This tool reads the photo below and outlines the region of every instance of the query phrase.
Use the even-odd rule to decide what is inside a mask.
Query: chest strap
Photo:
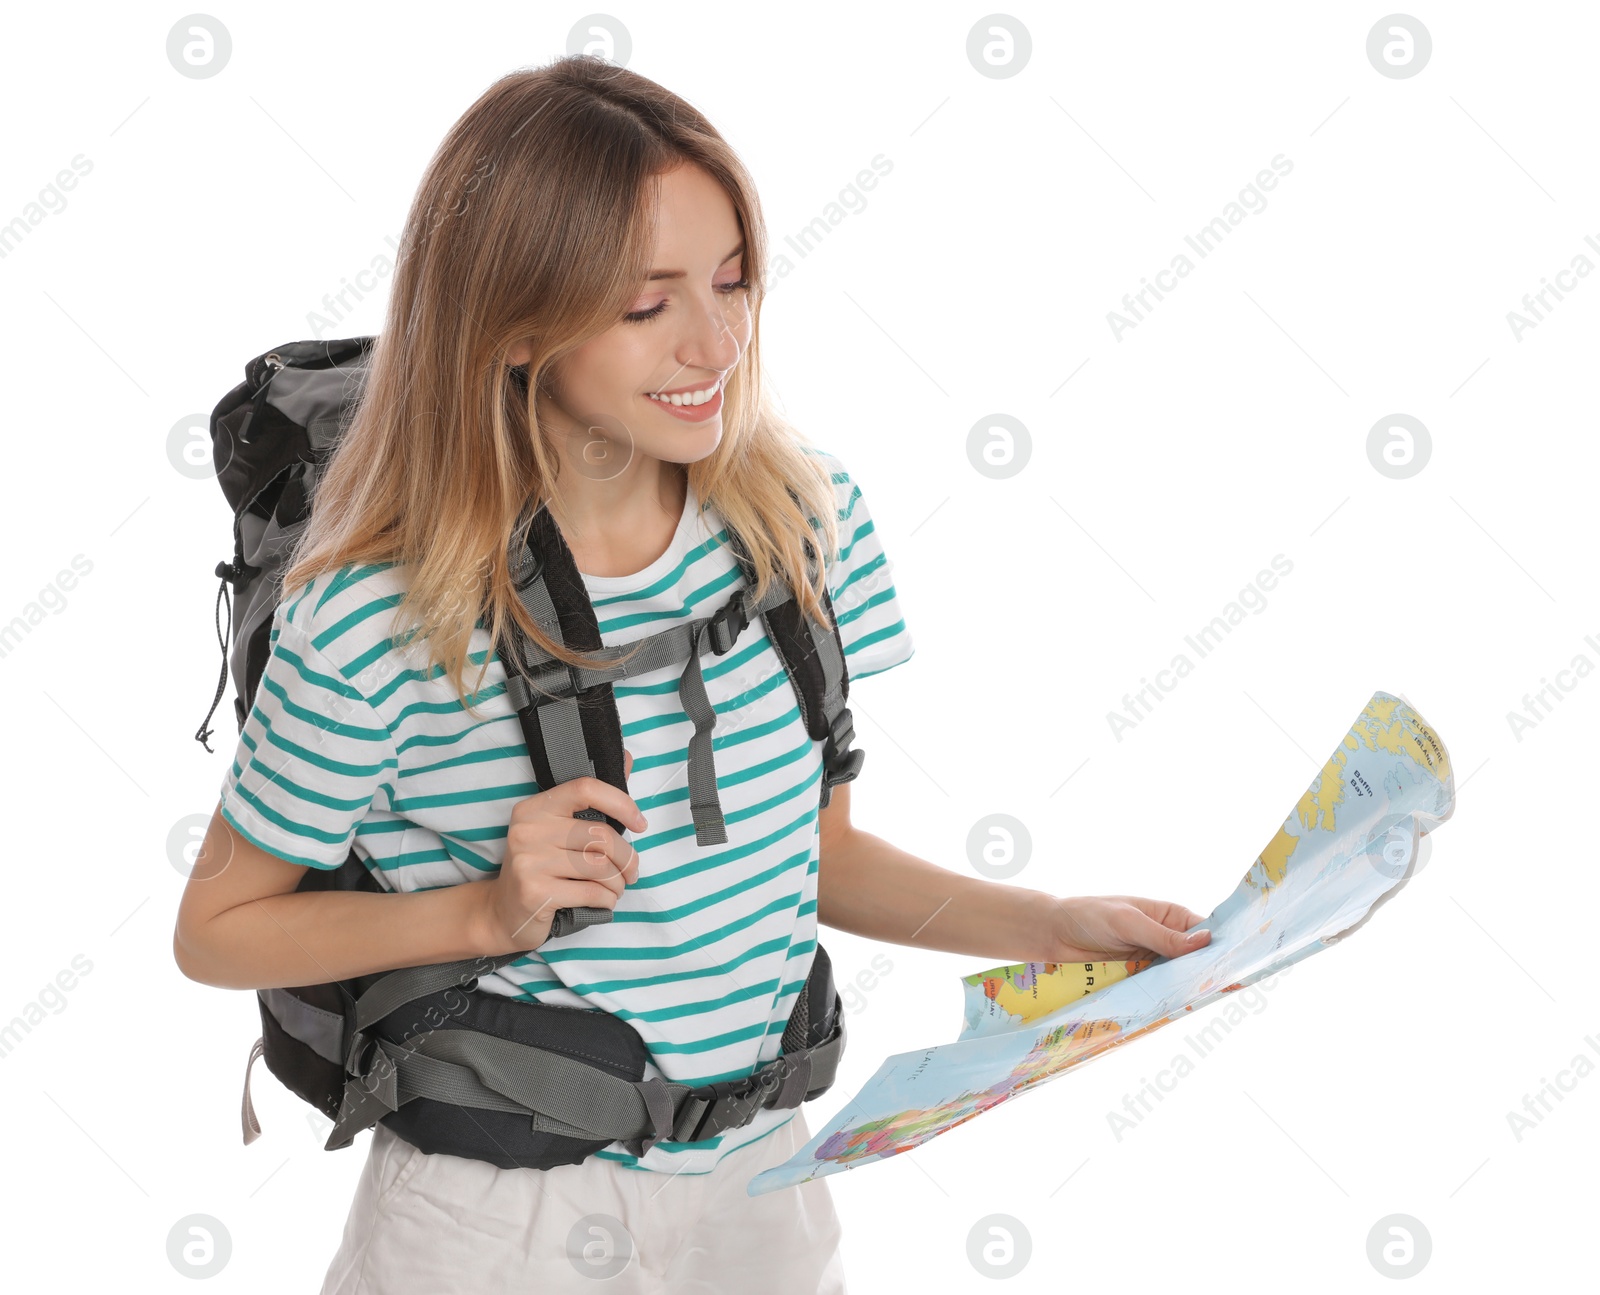
[[[792,592],[783,582],[774,580],[762,600],[753,600],[749,587],[739,590],[719,612],[656,632],[648,637],[592,653],[608,663],[600,667],[577,667],[547,656],[511,627],[519,671],[507,670],[507,696],[518,713],[532,713],[556,784],[595,773],[581,722],[579,694],[590,688],[687,662],[679,681],[679,696],[694,728],[687,748],[691,813],[699,846],[727,843],[727,836],[718,793],[711,739],[716,720],[704,683],[700,659],[707,649],[719,656],[726,654],[753,619],[790,600]],[[524,607],[547,634],[564,644],[556,611],[540,569],[517,588]],[[602,818],[598,811],[588,811],[578,817]]]

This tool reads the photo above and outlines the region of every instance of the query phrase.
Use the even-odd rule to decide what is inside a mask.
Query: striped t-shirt
[[[634,759],[627,790],[650,821],[645,833],[626,835],[640,854],[639,877],[618,899],[613,921],[557,938],[478,983],[486,992],[613,1013],[640,1032],[651,1058],[644,1074],[695,1086],[744,1077],[780,1054],[781,1034],[810,969],[817,938],[818,824],[823,742],[809,738],[784,667],[756,617],[727,655],[701,657],[706,690],[716,713],[713,752],[728,841],[719,846],[697,847],[689,806],[686,747],[694,728],[678,697],[679,664],[613,686],[624,742]],[[392,563],[344,568],[287,593],[274,616],[269,657],[220,797],[223,817],[258,847],[293,862],[329,870],[343,864],[353,846],[386,890],[419,891],[492,877],[502,864],[511,810],[539,790],[518,718],[504,692],[505,670],[481,622],[474,631],[464,685],[470,688],[486,655],[489,667],[473,700],[483,718],[475,722],[421,644],[398,648],[386,631],[403,587],[403,568]],[[743,583],[719,515],[690,493],[669,549],[642,571],[622,577],[583,576],[606,647],[626,643],[719,609]],[[836,456],[815,450],[831,468],[836,491],[840,552],[827,577],[852,683],[910,659],[913,649],[883,550],[861,491]],[[667,1172],[709,1172],[721,1156],[782,1126],[794,1111],[763,1109],[750,1124],[698,1142],[660,1142],[636,1159],[615,1141],[597,1155],[630,1167]]]

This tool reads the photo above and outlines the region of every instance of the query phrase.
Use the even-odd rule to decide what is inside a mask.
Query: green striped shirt
[[[613,686],[625,745],[634,756],[628,790],[650,821],[644,834],[627,834],[640,855],[639,878],[618,898],[613,921],[554,940],[479,982],[485,992],[613,1013],[640,1032],[651,1058],[646,1073],[691,1086],[744,1077],[772,1059],[815,952],[822,743],[809,738],[784,667],[757,618],[726,655],[702,657],[706,689],[717,716],[712,745],[728,841],[698,848],[689,809],[686,744],[694,729],[677,695],[680,664]],[[418,891],[492,877],[501,866],[512,807],[539,791],[517,715],[504,695],[505,671],[482,625],[474,631],[465,683],[470,687],[486,657],[487,673],[473,700],[484,718],[474,721],[421,645],[400,649],[385,632],[404,585],[404,568],[385,564],[340,570],[286,594],[273,621],[270,655],[221,794],[223,816],[258,847],[298,864],[338,868],[353,848],[386,890]],[[625,643],[719,609],[743,582],[718,514],[691,493],[669,548],[643,571],[620,577],[583,576],[606,646]],[[913,652],[885,555],[861,490],[836,457],[819,451],[834,473],[841,551],[827,575],[852,684],[910,659]],[[598,1155],[630,1167],[667,1172],[710,1172],[722,1155],[783,1125],[793,1110],[762,1110],[750,1124],[695,1143],[661,1142],[637,1159],[615,1142]]]

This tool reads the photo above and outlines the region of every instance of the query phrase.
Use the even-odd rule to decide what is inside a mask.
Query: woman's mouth
[[[647,394],[644,398],[653,405],[682,420],[697,422],[707,420],[719,412],[722,406],[723,383],[719,380],[705,386],[669,395]]]

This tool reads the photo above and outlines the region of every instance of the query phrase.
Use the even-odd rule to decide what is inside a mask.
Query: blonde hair
[[[710,456],[687,467],[689,486],[703,505],[712,504],[744,544],[757,572],[756,598],[782,578],[806,615],[823,621],[824,569],[839,552],[833,476],[813,445],[777,413],[760,382],[759,324],[768,243],[755,185],[732,149],[700,112],[656,82],[592,56],[569,56],[497,79],[451,128],[427,167],[402,232],[384,329],[374,344],[361,402],[318,482],[310,518],[283,576],[284,591],[350,565],[405,564],[410,578],[390,630],[397,641],[421,637],[474,717],[464,680],[473,629],[481,616],[497,648],[511,619],[548,655],[581,666],[591,657],[550,640],[524,609],[512,584],[506,547],[525,506],[543,507],[555,490],[560,458],[539,427],[531,395],[552,363],[621,320],[652,267],[654,177],[684,161],[704,168],[726,190],[740,223],[753,326],[748,352],[725,380],[722,441]],[[520,341],[532,348],[525,377],[507,365],[506,353]],[[481,687],[489,662],[486,654],[472,692]],[[808,563],[807,541],[825,560]]]

